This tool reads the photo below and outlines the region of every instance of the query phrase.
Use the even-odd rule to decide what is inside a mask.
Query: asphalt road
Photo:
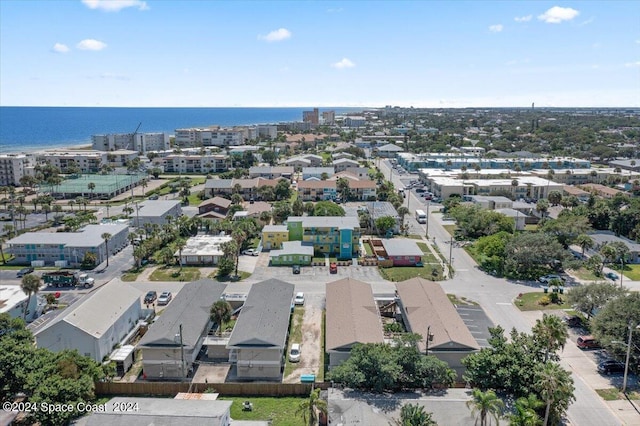
[[[460,297],[463,296],[480,304],[494,324],[500,325],[508,331],[514,328],[519,331],[530,333],[532,326],[531,320],[515,307],[512,301],[520,293],[532,291],[533,287],[538,288],[538,284],[512,282],[505,279],[492,277],[477,269],[473,260],[461,247],[451,247],[449,233],[442,227],[442,215],[431,210],[429,216],[429,237],[434,238],[440,251],[447,256],[451,252],[455,274],[453,279],[441,282],[443,289],[448,293],[453,293]],[[570,406],[567,415],[568,420],[574,425],[586,426],[617,425],[622,423],[597,394],[576,371],[574,366],[563,360],[562,365],[571,371],[574,381],[576,401]],[[402,181],[411,177],[406,175],[399,175],[393,171],[387,161],[382,161],[379,168],[386,177],[391,175],[392,181],[396,187],[404,186]],[[424,200],[417,197],[409,191],[406,202],[409,206],[412,216],[418,206],[424,206]],[[587,363],[592,362],[585,356],[582,360],[572,362]]]

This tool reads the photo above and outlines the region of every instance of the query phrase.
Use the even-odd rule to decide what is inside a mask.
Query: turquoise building
[[[351,259],[359,256],[359,243],[361,232],[358,217],[314,216],[308,217],[289,217],[287,221],[287,227],[289,231],[289,241],[300,241],[312,245],[314,249],[314,253],[318,255],[325,255],[334,256],[340,259]]]

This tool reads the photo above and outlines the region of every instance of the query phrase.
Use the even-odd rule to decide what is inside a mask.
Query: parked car
[[[564,316],[563,321],[567,326],[572,327],[580,327],[583,325],[583,321],[582,317],[575,315],[571,316]]]
[[[257,256],[259,255],[259,251],[255,249],[247,249],[242,252],[242,254],[252,256]]]
[[[300,266],[298,265],[293,265],[292,270],[294,275],[295,274],[300,274]]]
[[[608,375],[614,373],[623,373],[625,369],[625,364],[614,360],[606,360],[598,364],[597,369],[599,373]]]
[[[152,195],[149,198],[149,200],[158,200],[159,198],[160,197],[156,194]]]
[[[22,277],[26,275],[34,272],[34,268],[32,267],[21,268],[17,273],[17,277],[19,278]]]
[[[157,292],[155,291],[148,291],[146,295],[145,294],[144,302],[145,304],[149,304],[154,303],[157,298]]]
[[[300,344],[296,343],[294,343],[293,345],[292,343],[289,353],[289,361],[292,362],[299,362],[301,357],[301,355]]]
[[[338,271],[337,264],[335,262],[331,262],[333,263],[330,263],[330,273],[332,274],[336,274]]]
[[[162,305],[167,305],[172,299],[172,293],[168,291],[162,292],[158,299],[157,303],[159,306]]]
[[[576,341],[577,345],[580,349],[600,349],[601,347],[599,343],[597,342],[593,336],[588,335],[586,336],[582,336],[578,337],[577,342]]]
[[[539,282],[546,284],[555,279],[562,281],[563,283],[567,280],[565,278],[559,275],[555,274],[549,274],[551,275],[546,275],[539,278]]]
[[[302,292],[297,292],[294,299],[294,304],[297,305],[304,305],[304,293]]]
[[[605,274],[605,277],[614,281],[618,280],[619,278],[619,277],[616,273],[612,272],[609,272]]]

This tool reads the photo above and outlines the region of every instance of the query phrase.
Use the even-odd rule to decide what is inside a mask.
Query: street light
[[[640,329],[640,325],[635,326],[637,327],[632,327],[630,322],[629,325],[629,336],[627,344],[627,350],[626,357],[624,374],[623,383],[623,387],[622,391],[623,395],[626,392],[628,373],[629,364],[631,348],[632,344],[632,339],[633,329]]]

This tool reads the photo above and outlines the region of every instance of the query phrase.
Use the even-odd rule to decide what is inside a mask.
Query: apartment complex
[[[108,165],[112,167],[124,167],[129,162],[138,157],[138,152],[130,150],[120,150],[107,152],[103,151],[85,150],[50,150],[36,153],[36,158],[38,162],[47,162],[56,167],[63,173],[67,173],[70,167],[75,166],[79,167],[82,173],[98,173],[103,165]]]
[[[35,161],[34,157],[22,154],[2,154],[0,157],[0,186],[8,186],[10,185],[19,186],[21,178],[26,175],[33,175],[34,171]]]
[[[92,135],[92,148],[100,151],[133,150],[145,155],[148,151],[158,151],[170,149],[170,139],[168,134],[164,133],[119,133],[117,134],[108,134]]]
[[[309,123],[313,125],[318,125],[319,123],[319,112],[318,108],[314,108],[313,110],[309,111],[303,111],[303,122],[305,123]]]
[[[171,154],[164,157],[157,157],[152,160],[153,167],[160,167],[164,172],[171,173],[203,173],[201,174],[224,172],[230,168],[230,158],[223,154],[208,154],[200,155],[194,154],[190,155],[186,154]]]
[[[221,147],[226,146],[244,145],[249,138],[248,132],[246,128],[236,128],[228,129],[215,126],[207,128],[187,128],[175,130],[175,145],[181,147],[198,147],[217,146]]]
[[[305,243],[311,243],[315,251],[342,259],[351,259],[359,255],[360,224],[357,217],[310,216],[298,217],[293,216],[288,218],[287,223],[287,228],[289,232],[289,241],[301,241]]]

